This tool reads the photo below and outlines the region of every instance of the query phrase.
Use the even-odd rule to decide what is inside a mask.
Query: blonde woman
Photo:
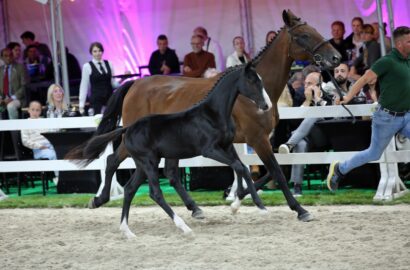
[[[61,86],[57,84],[53,84],[49,86],[47,94],[47,103],[48,105],[47,118],[60,117],[64,116],[68,111],[68,107],[66,103],[64,101],[64,96],[65,92]]]

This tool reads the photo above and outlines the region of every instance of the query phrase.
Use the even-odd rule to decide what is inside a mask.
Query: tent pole
[[[67,61],[65,45],[64,40],[63,23],[62,18],[61,5],[62,1],[60,0],[56,0],[57,14],[58,24],[60,37],[59,42],[60,47],[61,63],[62,76],[63,86],[65,93],[64,97],[66,104],[70,105],[70,92],[68,78]]]
[[[54,1],[56,0],[51,0],[49,1],[50,7],[50,13],[52,37],[52,59],[54,70],[54,80],[56,84],[60,84],[60,75],[58,66],[59,60],[58,62],[57,45],[56,34],[55,15],[55,8]]]

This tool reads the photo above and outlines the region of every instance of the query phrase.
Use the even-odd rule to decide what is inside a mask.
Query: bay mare
[[[273,104],[272,110],[262,112],[247,98],[239,96],[234,106],[232,116],[235,122],[236,130],[234,142],[239,143],[246,143],[252,147],[264,164],[270,175],[276,180],[284,195],[290,208],[298,213],[298,220],[309,221],[313,217],[297,201],[290,192],[287,182],[273,153],[270,141],[273,131],[279,119],[277,101],[283,90],[288,79],[291,65],[294,60],[312,60],[326,68],[333,68],[339,64],[341,56],[315,29],[288,10],[281,13],[285,24],[274,40],[269,44],[252,60],[257,72],[262,78],[266,90]],[[202,99],[210,90],[218,78],[197,78],[158,76],[152,76],[125,84],[114,93],[110,100],[101,122],[97,130],[96,135],[112,131],[116,128],[122,115],[123,126],[128,126],[143,117],[152,114],[164,114],[178,112],[188,108]],[[112,155],[108,155],[107,162],[105,184],[100,196],[91,199],[89,206],[93,208],[98,207],[110,200],[111,178],[122,162],[129,154],[122,142]],[[82,151],[84,146],[80,146],[67,154],[66,159],[82,159]],[[173,179],[167,175],[178,193],[183,197],[180,192],[186,193],[178,179]],[[257,189],[262,186],[270,179],[266,178],[254,183]],[[166,161],[165,166],[169,165],[170,161]]]
[[[260,77],[250,63],[244,65],[231,68],[224,73],[204,100],[187,110],[171,114],[157,114],[144,117],[129,126],[96,136],[89,140],[83,152],[85,160],[84,166],[98,157],[99,153],[104,150],[109,142],[124,134],[123,140],[126,148],[135,162],[136,169],[132,177],[124,187],[124,201],[120,228],[128,238],[135,236],[128,227],[129,210],[133,197],[147,176],[150,188],[150,197],[161,206],[178,227],[186,234],[192,231],[181,218],[175,214],[164,198],[159,185],[158,166],[161,158],[172,159],[191,158],[201,155],[215,160],[230,166],[235,172],[239,181],[238,189],[243,192],[242,179],[246,181],[255,204],[265,213],[266,209],[256,192],[248,169],[240,160],[233,144],[235,132],[235,127],[231,116],[234,103],[239,94],[249,98],[262,111],[272,108],[271,102],[265,91]],[[234,213],[239,209],[241,197],[237,196],[235,201],[231,206]],[[179,167],[175,166],[167,174],[177,173]],[[202,213],[201,209],[197,209],[196,214]],[[179,176],[173,175],[174,179]]]

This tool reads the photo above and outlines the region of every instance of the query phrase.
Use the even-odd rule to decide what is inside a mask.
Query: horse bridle
[[[302,22],[295,25],[291,27],[287,27],[287,30],[292,40],[293,40],[303,48],[303,50],[310,54],[315,62],[320,68],[321,70],[326,72],[329,76],[337,91],[341,101],[343,100],[343,96],[341,88],[327,68],[324,67],[322,63],[323,58],[320,54],[316,53],[322,46],[330,42],[329,41],[324,39],[313,47],[312,49],[307,49],[305,45],[300,40],[296,34],[292,33],[295,29],[301,26],[306,25],[306,22]],[[349,113],[352,118],[352,123],[353,125],[356,121],[356,120],[354,116],[350,110],[343,104],[341,104],[344,109]],[[321,86],[320,84],[320,88],[322,92],[324,92]]]
[[[287,27],[287,30],[292,39],[293,40],[303,48],[303,50],[310,54],[314,60],[317,65],[321,66],[322,64],[322,56],[316,52],[322,47],[322,46],[330,42],[329,41],[324,39],[313,47],[314,48],[308,49],[306,48],[305,44],[302,43],[296,34],[292,33],[295,29],[305,25],[307,24],[306,22],[302,22],[295,25],[291,27]]]

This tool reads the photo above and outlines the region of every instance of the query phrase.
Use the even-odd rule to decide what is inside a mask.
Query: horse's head
[[[267,110],[271,108],[272,104],[270,99],[264,88],[263,84],[262,79],[256,71],[256,70],[250,61],[245,67],[242,72],[242,73],[238,82],[239,93],[245,96],[255,102],[259,109],[263,110]]]
[[[290,10],[284,10],[282,15],[287,31],[291,38],[291,42],[289,52],[289,56],[297,60],[310,60],[326,68],[333,68],[340,64],[341,56],[339,52],[312,27],[305,22],[301,22],[300,18],[296,17]]]

